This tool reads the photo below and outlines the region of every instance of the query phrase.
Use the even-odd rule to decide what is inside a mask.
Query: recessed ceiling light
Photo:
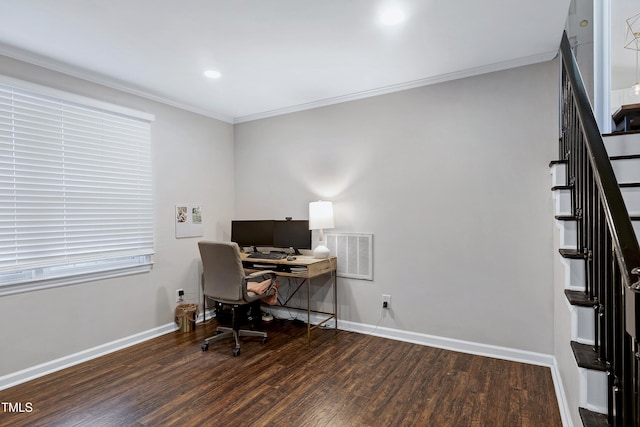
[[[401,23],[406,19],[406,15],[404,11],[398,7],[393,7],[389,6],[381,10],[379,14],[379,22],[383,25],[388,26],[397,25]]]
[[[215,79],[220,78],[222,75],[219,71],[215,70],[206,70],[205,72],[204,70],[204,75],[208,78]]]

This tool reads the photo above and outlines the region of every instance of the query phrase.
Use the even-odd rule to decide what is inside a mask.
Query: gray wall
[[[323,198],[334,202],[336,231],[370,232],[374,234],[374,282],[339,278],[339,317],[343,320],[553,355],[553,305],[552,214],[548,163],[555,156],[557,137],[557,65],[554,61],[236,125],[235,134],[236,215],[240,218],[307,218],[308,202]],[[382,293],[392,294],[392,311],[382,316],[380,306]]]
[[[175,289],[184,288],[187,293],[197,294],[199,281],[197,239],[175,239],[174,222],[174,205],[182,203],[198,203],[202,206],[205,238],[219,239],[233,216],[233,125],[194,114],[0,56],[0,73],[155,114],[156,120],[151,127],[154,183],[155,246],[154,267],[150,273],[9,296],[0,297],[0,319],[3,325],[0,332],[0,376],[174,322]]]

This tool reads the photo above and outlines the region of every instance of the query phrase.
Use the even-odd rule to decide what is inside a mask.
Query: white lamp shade
[[[332,202],[328,201],[309,202],[309,230],[328,229],[334,228],[334,224],[333,207]]]

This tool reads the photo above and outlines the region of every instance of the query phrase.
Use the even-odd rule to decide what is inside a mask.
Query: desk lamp
[[[319,244],[313,251],[314,258],[329,258],[329,250],[324,243],[324,229],[334,228],[334,224],[333,207],[332,202],[328,201],[309,202],[309,230],[319,230]]]

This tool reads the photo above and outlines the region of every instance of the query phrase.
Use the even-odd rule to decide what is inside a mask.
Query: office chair
[[[267,339],[267,332],[239,329],[240,317],[238,312],[240,307],[250,304],[275,293],[276,274],[272,271],[260,271],[249,275],[245,275],[240,256],[240,250],[236,243],[201,241],[198,244],[203,267],[203,292],[206,297],[223,304],[230,305],[232,309],[231,327],[218,326],[215,335],[206,339],[202,346],[202,351],[207,351],[210,342],[216,341],[233,336],[235,340],[234,357],[240,354],[240,342],[239,338],[243,336],[262,337],[261,343],[265,343]],[[252,282],[260,282],[270,280],[267,290],[262,295],[247,291],[247,283]]]

